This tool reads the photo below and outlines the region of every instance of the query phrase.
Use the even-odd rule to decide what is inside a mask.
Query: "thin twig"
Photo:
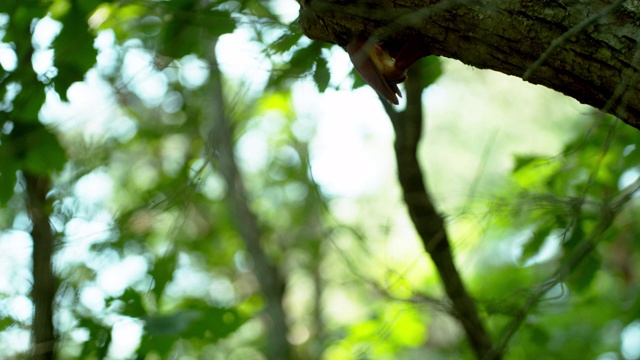
[[[616,208],[605,203],[602,207],[600,219],[588,238],[584,239],[578,247],[549,279],[540,286],[539,290],[530,296],[525,303],[516,313],[516,315],[506,327],[506,329],[494,351],[498,353],[504,352],[510,340],[527,318],[529,314],[533,309],[548,292],[558,284],[566,279],[583,259],[594,250],[601,236],[609,227],[622,208],[618,202]],[[638,189],[640,183],[635,184],[634,194]],[[626,201],[630,200],[629,196]]]
[[[600,210],[599,221],[593,229],[588,237],[582,241],[578,247],[573,251],[554,274],[545,282],[540,287],[535,293],[530,296],[522,307],[517,311],[515,316],[507,326],[495,351],[499,353],[503,352],[506,348],[510,340],[517,331],[522,325],[532,310],[549,291],[561,282],[565,280],[577,267],[581,261],[593,251],[594,251],[603,234],[611,225],[618,214],[622,211],[624,207],[640,189],[640,179],[638,179],[620,191],[616,197],[609,201],[599,204]],[[584,204],[586,195],[586,191],[591,185],[595,174],[592,174],[585,189],[581,197],[573,200],[580,204]],[[607,136],[604,147],[604,151],[598,163],[599,165],[605,155],[611,141],[613,130],[611,130]],[[579,213],[574,216],[573,224],[575,223]]]

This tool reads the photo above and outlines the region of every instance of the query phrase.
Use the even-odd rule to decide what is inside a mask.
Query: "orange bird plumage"
[[[395,105],[399,105],[398,96],[402,97],[401,93],[397,85],[406,79],[406,70],[414,63],[421,58],[427,55],[426,47],[414,37],[410,38],[404,45],[395,57],[385,49],[385,43],[373,43],[362,37],[356,37],[345,47],[355,68],[361,76],[379,95]]]

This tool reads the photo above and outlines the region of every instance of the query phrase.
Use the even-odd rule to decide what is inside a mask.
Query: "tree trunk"
[[[51,202],[46,196],[51,187],[48,177],[35,175],[25,172],[26,190],[28,199],[27,208],[32,224],[31,234],[33,241],[33,278],[32,297],[34,304],[34,312],[32,328],[32,338],[33,346],[31,360],[51,360],[55,358],[54,353],[55,338],[53,322],[53,302],[56,290],[56,281],[52,267],[52,258],[54,250],[54,234],[49,221]]]
[[[209,140],[210,152],[210,160],[218,164],[218,169],[224,178],[228,189],[228,202],[237,230],[254,262],[254,273],[259,284],[265,300],[265,329],[267,337],[267,358],[273,360],[288,359],[292,357],[291,347],[287,339],[288,329],[286,315],[283,305],[283,300],[285,292],[285,283],[277,267],[269,258],[262,245],[263,234],[257,217],[249,207],[249,197],[247,193],[242,175],[235,160],[232,125],[226,114],[221,74],[215,52],[217,39],[208,39],[208,58],[211,69],[211,77],[207,87],[212,99],[204,110],[206,114],[211,116],[212,124]]]
[[[401,46],[411,35],[417,35],[430,54],[454,58],[474,67],[493,70],[523,78],[532,83],[546,86],[618,117],[630,125],[640,129],[640,86],[637,73],[640,54],[638,43],[640,36],[640,0],[464,0],[386,0],[349,2],[342,0],[301,0],[300,21],[303,32],[312,39],[338,44],[344,47],[355,35],[372,37],[394,46]]]

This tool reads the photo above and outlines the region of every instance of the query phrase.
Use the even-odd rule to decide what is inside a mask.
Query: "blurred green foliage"
[[[266,358],[264,300],[255,279],[253,260],[247,255],[226,202],[228,187],[209,158],[207,105],[211,97],[206,84],[192,86],[178,75],[192,54],[210,68],[209,40],[238,31],[251,32],[252,40],[261,45],[271,76],[259,93],[246,91],[243,84],[224,79],[227,114],[233,123],[236,145],[248,140],[262,144],[258,165],[240,161],[250,197],[248,201],[263,229],[263,246],[288,285],[284,303],[295,359],[365,359],[468,358],[472,356],[440,290],[437,278],[424,255],[400,261],[384,260],[387,251],[400,236],[376,222],[375,211],[403,211],[401,207],[370,198],[361,198],[358,221],[341,220],[334,212],[334,204],[312,177],[310,141],[314,127],[296,114],[290,89],[297,82],[310,77],[321,93],[335,86],[329,70],[328,45],[306,40],[295,22],[282,22],[276,2],[171,0],[165,1],[44,1],[2,0],[0,6],[6,20],[0,27],[0,40],[15,56],[17,66],[0,69],[0,242],[9,242],[15,233],[27,229],[21,184],[23,171],[51,176],[55,181],[50,194],[55,200],[52,222],[59,238],[55,266],[61,285],[56,300],[59,359],[105,359],[126,338],[134,342],[130,355],[139,358],[259,359]],[[588,129],[576,128],[574,138],[557,157],[517,155],[509,187],[489,200],[475,199],[475,207],[491,214],[473,228],[480,240],[470,251],[488,249],[492,252],[464,272],[497,344],[515,319],[524,319],[507,347],[506,359],[597,358],[606,352],[623,357],[622,335],[640,316],[638,273],[639,230],[636,197],[623,195],[633,187],[639,173],[638,131],[607,117],[596,116]],[[47,97],[68,101],[72,87],[87,79],[93,70],[110,89],[113,102],[106,110],[95,104],[85,115],[90,119],[108,110],[110,118],[96,139],[86,135],[81,125],[67,126],[73,119],[59,118],[57,123],[42,122]],[[0,294],[0,333],[29,329],[29,320],[14,315],[8,303],[29,293],[22,288]],[[33,37],[38,21],[48,16],[62,26],[52,43],[38,46]],[[91,201],[79,189],[83,180],[106,173],[108,196]],[[135,87],[138,81],[156,76],[162,78],[167,87],[158,101]],[[128,77],[126,56],[137,50],[148,59],[144,72]],[[423,59],[425,87],[442,75],[439,58]],[[36,73],[34,52],[52,50],[50,70]],[[140,336],[119,333],[117,325],[127,321],[138,325]],[[5,341],[0,351],[20,359],[24,354]],[[113,45],[97,46],[101,34],[113,34]],[[138,270],[114,271],[137,258]],[[100,64],[99,58],[109,55],[110,62]],[[103,188],[92,188],[89,193],[102,193]],[[364,83],[356,77],[354,87]]]

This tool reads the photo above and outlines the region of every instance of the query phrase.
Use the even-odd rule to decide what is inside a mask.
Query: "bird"
[[[399,51],[392,51],[397,47],[385,42],[373,42],[368,37],[362,36],[355,36],[346,46],[346,50],[355,68],[362,78],[383,98],[393,104],[398,105],[399,103],[398,97],[403,97],[397,85],[407,79],[406,70],[419,59],[428,55],[426,47],[414,36],[407,39]]]

